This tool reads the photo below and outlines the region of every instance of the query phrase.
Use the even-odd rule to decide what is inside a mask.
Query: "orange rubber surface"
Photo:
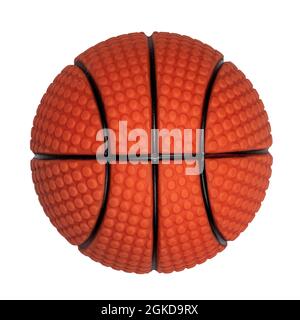
[[[98,147],[101,143],[96,141],[96,134],[101,128],[100,117],[94,97],[89,84],[85,76],[81,70],[74,66],[67,66],[54,80],[43,97],[39,106],[33,123],[31,145],[31,150],[35,153],[60,154],[95,154]]]
[[[217,153],[233,151],[239,151],[270,148],[272,141],[270,131],[270,125],[262,102],[259,98],[257,91],[253,87],[250,81],[230,62],[226,62],[221,67],[213,86],[208,109],[207,120],[205,134],[205,152],[210,153]]]
[[[128,272],[145,273],[151,271],[152,255],[152,241],[153,231],[152,227],[153,209],[152,182],[152,169],[151,164],[130,164],[128,163],[111,165],[111,184],[105,216],[97,236],[87,249],[82,249],[81,252],[95,260],[115,269],[121,269]]]
[[[33,159],[31,163],[33,180],[37,194],[47,216],[60,233],[71,243],[80,247],[80,251],[94,260],[118,270],[140,273],[151,272],[156,231],[153,228],[154,211],[153,178],[153,168],[150,161],[138,164],[120,163],[110,165],[109,185],[106,210],[101,224],[96,228],[104,198],[105,166],[91,159],[101,142],[96,142],[96,133],[101,127],[101,118],[92,88],[85,73],[78,66],[66,66],[49,87],[38,108],[32,130],[31,149],[34,153],[56,155],[52,160]],[[254,217],[264,198],[271,172],[272,158],[270,154],[226,157],[222,153],[237,151],[247,151],[270,148],[272,141],[268,119],[263,105],[251,83],[232,63],[226,62],[218,70],[209,98],[205,135],[205,153],[220,153],[217,158],[206,158],[205,163],[208,192],[214,223],[226,240],[233,240],[243,231]],[[214,256],[225,248],[216,239],[212,231],[202,192],[199,175],[185,175],[188,164],[178,164],[171,160],[170,164],[158,164],[158,188],[157,271],[167,273],[192,267]],[[148,132],[148,145],[141,150],[142,154],[150,154],[150,131],[152,124],[152,108],[149,43],[145,33],[134,33],[109,39],[94,46],[77,57],[74,61],[82,63],[96,83],[102,98],[108,127],[116,132],[118,144],[119,120],[128,120],[128,130],[142,128]],[[198,130],[201,126],[204,102],[208,86],[222,55],[207,45],[188,37],[175,34],[155,32],[153,37],[157,98],[157,128]],[[171,153],[181,153],[171,139]],[[196,152],[196,142],[194,138],[190,152]],[[129,142],[126,150],[132,153],[130,149],[134,142]],[[127,151],[117,149],[112,152],[122,154]],[[166,153],[160,142],[160,153]],[[79,246],[87,242],[88,246]]]
[[[159,214],[158,243],[158,272],[166,272],[179,271],[185,268],[190,268],[214,256],[224,248],[216,240],[209,225],[202,197],[200,183],[200,179],[198,175],[185,175],[185,170],[188,164],[176,164],[172,162],[168,164],[159,165],[159,193],[158,200],[159,206],[158,210]]]
[[[195,130],[200,128],[203,109],[203,102],[208,83],[214,69],[218,62],[222,59],[222,55],[217,51],[197,40],[187,37],[169,33],[160,33],[154,32],[153,37],[155,55],[158,101],[157,117],[159,129],[163,128],[171,130],[179,128],[183,137],[183,129],[189,128],[193,130],[193,136],[195,137]],[[181,147],[174,145],[174,141],[171,139],[171,153],[182,153]],[[193,139],[191,149],[189,153],[196,153],[196,139]],[[160,140],[160,152],[165,154],[168,150],[164,149]]]
[[[206,170],[208,185],[208,190],[211,206],[216,224],[219,230],[227,240],[233,240],[245,229],[255,216],[265,196],[265,192],[268,187],[271,174],[272,157],[269,153],[264,155],[253,155],[245,157],[235,158],[206,159]]]
[[[108,127],[116,132],[117,147],[119,140],[119,120],[127,121],[128,131],[140,128],[145,130],[148,134],[148,143],[141,148],[140,153],[145,154],[150,153],[151,106],[151,102],[149,76],[149,55],[147,37],[142,33],[135,33],[124,35],[109,39],[92,47],[74,59],[83,63],[93,77],[100,91],[104,103]],[[132,153],[130,149],[134,142],[129,141],[126,152],[117,149],[116,153],[123,154],[127,152]]]
[[[64,237],[72,244],[78,245],[85,241],[91,232],[98,216],[103,197],[104,173],[104,166],[93,160],[38,160],[32,159],[31,164],[33,181],[40,201],[46,214],[49,218],[51,222]]]

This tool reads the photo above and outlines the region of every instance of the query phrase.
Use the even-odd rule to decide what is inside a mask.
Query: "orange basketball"
[[[35,155],[31,163],[32,173],[35,188],[46,215],[61,234],[72,244],[78,246],[80,251],[94,260],[112,268],[129,272],[145,273],[155,270],[166,273],[192,267],[214,256],[226,247],[227,241],[234,240],[247,226],[258,210],[265,195],[271,173],[272,158],[268,150],[272,143],[268,118],[262,102],[252,84],[232,62],[224,62],[222,54],[200,41],[176,34],[155,32],[151,37],[138,33],[119,36],[97,44],[78,56],[74,65],[67,66],[54,80],[41,100],[32,128],[31,149]],[[169,138],[164,140],[162,132],[172,133]],[[187,173],[193,167],[200,169],[192,174]],[[187,132],[191,133],[191,139],[186,143]],[[126,137],[122,125],[126,125]]]

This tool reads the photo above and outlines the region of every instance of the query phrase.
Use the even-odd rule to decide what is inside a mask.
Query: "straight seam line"
[[[34,153],[34,159],[39,160],[94,160],[98,159],[103,160],[107,159],[108,161],[112,160],[121,161],[146,161],[157,160],[157,156],[155,157],[150,154],[131,155],[113,154],[106,156],[99,156],[88,154],[56,154],[38,153]],[[219,158],[240,157],[244,157],[248,156],[269,154],[268,148],[263,149],[250,150],[238,151],[234,151],[214,153],[204,153],[204,158]],[[201,159],[203,156],[203,154],[197,154],[193,153],[183,154],[178,153],[164,154],[159,153],[158,158],[160,160],[176,160],[180,159],[185,160]]]
[[[264,149],[250,150],[226,152],[214,153],[207,153],[205,154],[205,158],[221,158],[240,157],[244,157],[258,155],[262,155],[269,154],[269,152],[268,148]]]
[[[152,119],[152,129],[153,135],[151,135],[151,151],[157,161],[159,161],[158,146],[158,142],[156,133],[157,125],[157,84],[156,79],[155,58],[154,45],[152,35],[148,39],[149,61],[150,81],[151,97]],[[152,171],[153,193],[153,221],[152,225],[153,229],[153,238],[152,261],[152,270],[157,270],[157,261],[158,239],[158,163],[152,163]]]

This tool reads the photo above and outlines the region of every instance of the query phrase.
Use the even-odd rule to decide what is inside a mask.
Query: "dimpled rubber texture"
[[[91,232],[94,226],[98,216],[103,196],[104,174],[104,166],[93,160],[38,160],[32,159],[31,164],[33,181],[40,201],[46,214],[49,218],[51,222],[64,237],[72,244],[78,245],[85,241]]]
[[[185,268],[190,268],[214,256],[225,248],[218,243],[213,234],[209,224],[202,197],[200,184],[198,175],[185,175],[185,170],[188,166],[186,163],[178,164],[172,162],[169,164],[159,164],[159,195],[158,199],[159,207],[158,252],[158,271],[167,273],[174,271],[179,271]]]
[[[220,53],[199,41],[182,35],[167,33],[160,33],[154,32],[153,37],[155,56],[157,85],[158,99],[157,117],[158,121],[158,128],[165,128],[171,130],[176,128],[180,130],[183,137],[183,129],[189,128],[193,130],[194,138],[195,130],[200,128],[203,109],[203,103],[207,86],[216,65],[223,57]],[[171,153],[182,153],[182,150],[171,141]],[[188,153],[196,153],[196,139],[193,139],[191,149]],[[163,153],[167,151],[163,147],[160,140],[160,152]]]
[[[205,152],[210,153],[217,153],[233,151],[240,151],[269,148],[272,144],[272,140],[270,132],[270,125],[268,121],[268,117],[263,104],[259,97],[257,92],[253,87],[251,83],[239,69],[230,62],[226,62],[221,66],[214,83],[209,104],[206,124],[205,137]]]
[[[35,154],[53,154],[52,160],[33,159],[31,165],[34,184],[41,203],[46,213],[61,234],[71,243],[77,245],[82,253],[107,266],[129,272],[144,273],[151,272],[153,253],[157,253],[156,266],[159,272],[179,271],[205,261],[224,249],[212,231],[212,221],[226,240],[234,240],[253,218],[263,199],[271,171],[272,158],[269,154],[259,155],[247,154],[240,158],[238,152],[268,148],[271,144],[270,126],[263,105],[251,84],[232,63],[224,63],[213,78],[223,56],[208,46],[189,37],[166,33],[154,33],[152,37],[154,49],[154,59],[150,59],[148,39],[142,32],[112,38],[98,44],[78,56],[75,60],[78,66],[67,66],[49,87],[38,108],[32,130],[31,149]],[[108,127],[116,131],[118,143],[118,120],[128,120],[128,130],[142,128],[148,132],[148,145],[141,150],[142,154],[150,154],[150,131],[152,124],[152,108],[157,103],[157,128],[200,129],[206,101],[208,104],[205,135],[205,153],[215,158],[206,157],[205,164],[207,191],[212,212],[206,211],[207,203],[199,175],[185,175],[186,163],[158,164],[158,211],[158,229],[153,231],[154,220],[153,173],[151,161],[136,164],[122,163],[106,165],[98,163],[83,155],[94,155],[100,143],[96,141],[96,135],[105,117]],[[153,101],[151,94],[154,84],[157,90],[157,101]],[[154,63],[151,74],[155,71],[156,81],[150,79],[150,63]],[[177,153],[172,140],[170,152]],[[97,98],[95,87],[99,92],[103,105]],[[194,139],[191,152],[196,152],[196,143]],[[104,192],[105,181],[109,181],[107,193]],[[237,151],[234,156],[223,153]],[[106,202],[106,208],[102,216],[102,206]],[[153,244],[155,240],[157,235],[157,249]],[[129,141],[127,151],[133,145]],[[114,150],[121,154],[125,150]],[[75,156],[81,160],[69,159]]]
[[[146,131],[148,135],[147,143],[143,145],[140,151],[141,154],[150,154],[151,102],[149,76],[149,55],[147,39],[144,33],[134,33],[113,38],[100,43],[81,54],[74,60],[83,63],[95,81],[100,91],[104,103],[108,127],[116,133],[117,147],[119,144],[119,120],[127,121],[128,132],[131,130],[140,128]],[[128,153],[136,153],[129,149],[135,142],[129,140],[127,150],[116,150],[116,152],[121,154]]]
[[[101,128],[99,114],[95,100],[89,84],[85,76],[81,70],[75,66],[67,66],[55,79],[48,89],[41,101],[34,119],[31,137],[31,150],[35,153],[58,154],[95,154],[100,142],[96,142],[96,134]]]
[[[151,271],[152,255],[152,238],[153,234],[152,227],[153,203],[152,196],[152,172],[150,163],[134,164],[129,163],[125,164],[118,163],[111,166],[111,184],[105,216],[98,233],[93,242],[85,249],[80,251],[93,259],[115,269],[129,272],[146,273]]]
[[[245,229],[255,216],[265,196],[265,192],[268,187],[271,174],[272,157],[269,153],[262,155],[250,155],[246,157],[232,158],[206,159],[206,169],[208,185],[208,190],[211,206],[216,224],[225,239],[229,240],[233,240]]]

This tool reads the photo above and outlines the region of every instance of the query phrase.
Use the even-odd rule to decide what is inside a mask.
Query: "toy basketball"
[[[41,204],[50,221],[71,244],[76,245],[83,254],[106,266],[129,272],[145,273],[155,270],[166,273],[192,267],[214,256],[225,248],[228,241],[236,239],[254,217],[264,199],[271,172],[272,158],[268,150],[272,143],[268,118],[258,94],[244,74],[232,62],[224,62],[222,54],[200,41],[176,34],[156,32],[148,38],[143,32],[119,36],[97,44],[81,54],[55,78],[42,99],[33,123],[31,143],[31,149],[35,155],[31,163],[33,181]],[[166,132],[172,134],[163,141]]]

